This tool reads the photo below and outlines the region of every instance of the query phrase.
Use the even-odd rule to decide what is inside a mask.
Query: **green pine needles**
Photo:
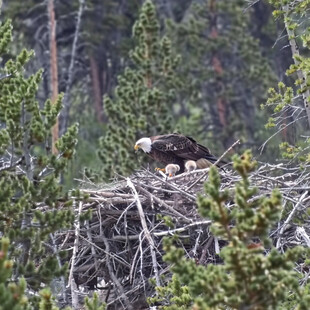
[[[87,296],[85,299],[85,304],[88,310],[105,310],[106,308],[105,304],[102,304],[99,300],[98,296],[95,292],[92,299],[89,299]]]
[[[37,92],[42,76],[42,70],[25,78],[24,69],[34,52],[24,50],[14,59],[7,54],[11,40],[11,24],[8,22],[0,26],[0,50],[2,54],[0,72],[0,236],[9,237],[11,242],[9,254],[14,264],[11,280],[17,281],[24,275],[30,288],[36,291],[43,285],[47,284],[54,278],[66,273],[66,265],[61,266],[57,259],[58,251],[47,243],[55,232],[66,227],[71,227],[73,220],[73,215],[69,202],[65,205],[59,201],[65,194],[60,183],[60,176],[65,170],[74,153],[77,140],[78,125],[74,125],[57,141],[56,146],[58,150],[58,155],[51,154],[51,129],[54,125],[61,108],[62,95],[54,105],[48,100],[40,105],[37,99]]]
[[[161,301],[162,309],[249,309],[253,310],[280,309],[282,304],[288,300],[288,293],[294,295],[295,309],[308,309],[310,299],[299,286],[298,275],[294,270],[294,263],[305,251],[299,247],[289,249],[283,254],[279,253],[271,244],[267,233],[279,218],[281,207],[281,197],[278,191],[272,191],[268,197],[256,198],[257,188],[250,185],[249,174],[255,168],[256,164],[252,159],[251,154],[248,150],[242,157],[234,156],[234,167],[241,177],[241,181],[236,184],[234,193],[220,190],[220,178],[216,169],[212,168],[210,171],[209,180],[205,187],[206,196],[200,196],[198,200],[199,210],[202,216],[212,219],[213,223],[211,227],[212,233],[219,238],[226,241],[227,245],[219,252],[224,264],[218,265],[210,264],[206,266],[199,265],[194,261],[185,258],[183,251],[175,246],[172,239],[166,239],[165,246],[167,253],[165,257],[166,261],[172,264],[171,268],[173,273],[172,281],[165,287],[157,287],[159,297],[150,299],[151,303]],[[224,204],[228,201],[232,201],[229,208]]]
[[[77,124],[73,125],[56,143],[57,155],[51,154],[51,129],[54,125],[61,108],[62,95],[54,105],[48,99],[41,109],[36,97],[42,74],[42,70],[28,77],[24,77],[24,67],[34,53],[23,50],[15,60],[9,58],[0,68],[0,234],[1,238],[0,261],[0,310],[26,310],[31,309],[52,310],[58,310],[55,300],[47,286],[51,280],[66,274],[68,266],[59,264],[66,253],[58,252],[57,248],[53,246],[54,242],[50,242],[54,237],[55,232],[72,226],[74,216],[71,210],[71,202],[66,196],[59,181],[61,176],[75,152],[78,128]],[[0,50],[2,54],[8,52],[12,34],[12,25],[8,22],[0,26]],[[86,309],[104,309],[96,295],[93,299],[87,299]],[[26,297],[29,288],[35,293],[30,297]]]
[[[173,22],[168,20],[168,27],[173,44],[182,57],[182,65],[179,69],[184,85],[179,96],[182,107],[180,111],[187,112],[191,121],[196,125],[189,129],[186,121],[180,124],[181,128],[186,131],[188,135],[194,134],[195,138],[201,131],[201,139],[213,140],[213,148],[229,147],[237,139],[243,139],[248,142],[258,144],[265,139],[259,120],[263,120],[263,114],[255,108],[261,102],[266,100],[268,85],[274,81],[273,74],[267,60],[262,54],[259,43],[251,33],[251,9],[244,10],[245,2],[240,0],[220,1],[205,0],[193,2],[180,23]]]
[[[290,84],[280,81],[276,88],[269,88],[269,97],[266,103],[260,106],[263,108],[267,108],[273,113],[266,124],[265,128],[272,128],[276,127],[282,135],[284,143],[280,145],[280,149],[284,158],[302,162],[309,162],[310,156],[308,151],[309,147],[309,139],[300,138],[300,133],[305,134],[305,128],[309,128],[310,124],[310,108],[309,104],[310,100],[310,60],[309,56],[310,42],[310,29],[306,25],[309,18],[308,13],[310,5],[308,0],[293,1],[268,0],[274,6],[273,15],[277,20],[282,21],[286,32],[288,43],[292,56],[292,63],[286,71],[287,76],[286,80],[290,79]],[[302,113],[301,104],[306,112],[306,118]],[[280,117],[285,114],[285,119]],[[301,112],[299,114],[298,108]]]
[[[6,238],[1,238],[0,261],[0,309],[6,310],[10,309],[15,310],[26,310],[28,301],[25,295],[26,283],[24,279],[20,279],[18,283],[8,283],[12,273],[13,261],[8,260],[8,256],[9,240]]]
[[[155,7],[151,1],[146,1],[143,5],[138,19],[133,28],[133,36],[137,45],[129,54],[133,65],[126,68],[123,74],[118,77],[118,83],[113,98],[105,96],[104,101],[104,106],[109,119],[109,124],[104,136],[100,142],[99,156],[103,163],[103,175],[105,179],[112,177],[115,172],[125,175],[137,168],[137,158],[133,150],[134,143],[139,137],[165,133],[171,131],[175,125],[172,119],[170,111],[174,103],[176,90],[179,86],[179,81],[175,74],[175,70],[179,62],[180,58],[173,53],[170,40],[166,37],[160,37],[159,30],[159,23],[157,19]]]

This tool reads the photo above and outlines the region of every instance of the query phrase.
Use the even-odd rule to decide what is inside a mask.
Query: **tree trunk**
[[[220,123],[223,127],[227,127],[227,121],[226,117],[227,113],[227,104],[226,100],[222,94],[218,94],[217,96],[216,103],[217,106]],[[216,0],[211,0],[209,5],[209,9],[211,13],[211,18],[210,22],[211,28],[211,33],[210,35],[211,39],[215,39],[218,37],[218,33],[216,21],[217,20],[216,11]],[[217,77],[221,77],[223,74],[223,68],[220,60],[216,52],[214,52],[211,62],[215,73]],[[220,92],[222,92],[224,88],[223,82],[219,79],[218,78],[216,84],[216,89]]]
[[[53,104],[56,102],[58,95],[58,76],[57,55],[56,32],[56,25],[54,5],[54,0],[48,0],[48,11],[49,21],[50,43],[50,84],[52,95],[51,99]],[[55,142],[56,142],[59,136],[59,129],[58,118],[56,123],[52,129],[52,153],[57,155],[57,150],[55,146]]]
[[[62,135],[65,133],[69,123],[69,114],[71,105],[70,98],[70,91],[72,86],[74,74],[76,55],[78,46],[77,46],[79,34],[80,34],[80,28],[82,19],[82,15],[84,11],[85,4],[85,0],[79,0],[79,10],[77,16],[76,28],[72,45],[71,56],[70,64],[68,70],[68,78],[66,82],[66,85],[64,97],[63,103],[64,101],[64,108],[61,114],[61,127],[60,125]]]
[[[91,74],[92,82],[94,97],[95,108],[97,120],[100,124],[103,120],[103,114],[102,97],[100,85],[98,65],[94,57],[95,56],[90,55],[90,60]]]
[[[287,32],[288,38],[292,53],[292,57],[294,61],[294,63],[298,66],[299,64],[299,60],[294,56],[300,56],[299,48],[295,38],[295,33],[293,29],[291,29],[290,24],[289,26],[288,19],[290,14],[288,5],[284,5],[283,8],[284,13],[285,11],[284,19],[285,27]],[[305,89],[305,90],[302,94],[304,105],[307,115],[308,123],[309,128],[310,126],[310,108],[309,104],[310,92],[306,82],[307,80],[307,74],[309,73],[302,71],[304,70],[299,69],[297,72],[298,80],[299,78],[302,82],[300,86],[300,87]]]

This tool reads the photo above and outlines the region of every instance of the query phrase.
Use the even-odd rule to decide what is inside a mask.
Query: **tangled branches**
[[[75,204],[76,221],[74,230],[59,235],[57,239],[59,249],[71,252],[69,286],[71,290],[71,299],[77,301],[87,290],[100,290],[102,300],[106,302],[110,309],[147,309],[146,297],[154,295],[154,286],[163,285],[170,276],[168,266],[163,259],[162,241],[165,236],[179,235],[178,245],[183,248],[188,258],[195,260],[197,264],[205,265],[211,263],[215,264],[220,262],[219,251],[226,241],[220,240],[211,235],[209,228],[211,221],[200,216],[197,211],[196,199],[198,195],[204,195],[203,184],[208,178],[207,169],[190,172],[167,179],[164,175],[153,173],[147,170],[137,172],[130,177],[110,184],[81,190],[82,194],[87,194],[87,198]],[[250,182],[259,189],[256,199],[262,196],[269,196],[272,188],[279,188],[283,198],[283,209],[281,219],[270,235],[275,246],[281,251],[298,244],[310,245],[310,228],[306,220],[304,225],[294,225],[294,220],[303,218],[309,205],[309,169],[289,168],[282,164],[274,165],[260,163],[260,167],[250,175]],[[232,171],[221,171],[221,189],[228,189],[231,197],[226,203],[226,207],[230,209],[234,208],[234,184],[240,180],[240,176]],[[88,210],[92,210],[92,218],[84,221],[81,216]]]

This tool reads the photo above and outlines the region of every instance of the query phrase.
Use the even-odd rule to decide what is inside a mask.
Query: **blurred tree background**
[[[175,95],[166,107],[172,120],[169,131],[178,131],[194,137],[211,148],[214,153],[219,155],[237,139],[242,139],[241,149],[252,148],[254,155],[264,160],[275,160],[279,141],[295,143],[298,132],[294,124],[270,141],[260,155],[258,149],[272,133],[264,128],[268,115],[259,107],[266,102],[268,88],[276,85],[276,80],[290,82],[284,73],[292,61],[287,39],[283,34],[283,24],[274,22],[270,5],[265,1],[252,2],[240,0],[227,1],[213,0],[155,0],[155,4],[158,41],[165,37],[169,42],[169,52],[180,57],[180,63],[172,68],[171,73],[178,80],[179,88],[175,89],[166,84],[166,90]],[[72,123],[78,122],[80,126],[77,154],[70,167],[70,174],[65,177],[66,186],[72,186],[72,178],[82,178],[85,168],[99,172],[98,166],[103,168],[105,178],[109,177],[110,161],[102,159],[103,154],[108,154],[106,144],[98,141],[110,141],[114,139],[109,133],[111,125],[124,124],[122,119],[123,113],[115,89],[122,83],[117,77],[132,69],[139,71],[138,65],[145,69],[146,64],[138,64],[128,55],[142,44],[132,30],[144,1],[140,0],[78,0],[74,1],[52,0],[40,2],[30,0],[23,2],[16,0],[4,0],[2,17],[12,19],[14,28],[13,53],[17,54],[21,46],[34,49],[36,57],[28,69],[29,73],[36,72],[40,68],[44,68],[43,81],[37,97],[46,98],[55,91],[64,92],[64,109],[59,119],[59,134],[63,133]],[[155,134],[153,125],[126,132],[127,136],[118,135],[118,139],[129,139],[130,143],[140,136]],[[129,97],[125,103],[132,112],[142,108]],[[133,162],[136,158],[127,142],[128,161]],[[55,22],[55,39],[54,46],[51,39],[53,17]],[[161,126],[155,130],[158,134],[168,132],[167,127]],[[158,58],[162,57],[159,45],[153,48]],[[132,165],[128,162],[126,170],[119,170],[121,174],[129,173]],[[118,116],[112,115],[108,105],[110,101]],[[110,143],[116,152],[123,152],[122,146],[118,151],[117,143]],[[56,69],[57,81],[53,76],[53,64]],[[292,122],[292,116],[288,112],[287,123]],[[111,100],[103,102],[104,95]],[[53,3],[52,14],[49,6]]]
[[[181,132],[208,146],[215,155],[220,155],[239,138],[241,142],[228,156],[249,148],[257,161],[276,162],[283,156],[290,166],[297,160],[298,169],[308,169],[299,163],[309,162],[310,86],[310,63],[308,59],[310,43],[308,15],[309,1],[249,0],[58,0],[35,1],[0,0],[1,12],[0,39],[0,236],[0,300],[6,302],[2,309],[38,309],[57,309],[50,291],[40,289],[50,286],[64,306],[68,304],[65,295],[67,270],[66,253],[56,249],[55,240],[59,231],[65,231],[88,219],[90,211],[83,214],[69,198],[69,193],[76,201],[86,199],[78,190],[67,191],[80,185],[82,180],[88,182],[108,182],[119,175],[126,176],[149,162],[142,155],[133,153],[134,142],[141,137],[172,132]],[[248,247],[240,241],[241,261],[252,262]],[[87,309],[104,309],[96,297],[86,301]],[[248,176],[244,176],[242,193],[251,198]],[[269,226],[276,220],[265,215],[263,225]],[[212,202],[200,200],[200,209],[212,206]],[[170,262],[182,262],[182,256],[170,256]],[[25,295],[26,284],[34,295],[28,300]],[[242,160],[245,168],[249,163],[242,157],[235,156],[235,161]],[[213,183],[219,185],[219,179],[213,170]],[[219,268],[224,279],[227,270]],[[274,205],[280,208],[280,196]],[[291,275],[280,270],[286,279]],[[215,218],[205,210],[207,218]],[[212,185],[206,193],[212,193]],[[308,195],[308,187],[303,195]]]

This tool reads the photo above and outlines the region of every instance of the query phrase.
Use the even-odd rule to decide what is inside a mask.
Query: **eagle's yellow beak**
[[[134,147],[135,150],[137,151],[140,147],[140,146],[136,144]]]

